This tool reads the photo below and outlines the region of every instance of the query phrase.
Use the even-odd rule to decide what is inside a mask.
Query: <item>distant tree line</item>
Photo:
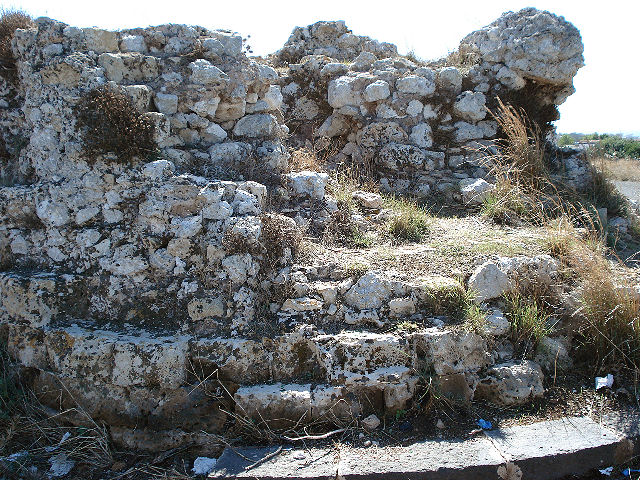
[[[562,134],[558,139],[558,145],[561,146],[573,145],[577,142],[586,141],[596,141],[597,143],[590,147],[594,150],[594,153],[604,155],[621,158],[640,158],[640,140],[623,136],[618,134],[601,134],[595,133],[589,134],[572,133],[568,134]]]

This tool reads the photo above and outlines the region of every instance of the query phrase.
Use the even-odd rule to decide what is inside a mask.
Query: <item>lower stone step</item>
[[[217,461],[215,470],[210,474],[210,478],[242,478],[264,480],[314,479],[375,480],[435,479],[440,480],[471,480],[504,479],[550,480],[583,475],[593,469],[622,464],[631,458],[630,441],[615,431],[605,428],[586,417],[573,417],[491,431],[478,437],[464,440],[428,440],[401,447],[367,448],[337,444],[333,447],[312,448],[287,445],[262,448],[227,448]]]
[[[407,407],[415,395],[422,375],[427,383],[433,375],[443,385],[458,385],[462,397],[469,400],[478,381],[478,372],[493,361],[485,338],[473,333],[432,328],[411,333],[401,332],[384,334],[348,330],[334,335],[320,333],[314,326],[304,325],[296,331],[269,338],[257,339],[200,337],[179,332],[152,333],[140,330],[115,331],[93,328],[90,321],[57,320],[40,326],[23,317],[11,317],[0,322],[0,332],[7,339],[8,353],[24,366],[35,370],[34,385],[44,402],[56,408],[82,407],[91,417],[116,427],[131,428],[135,426],[157,430],[184,429],[187,433],[197,431],[220,432],[229,416],[248,417],[255,423],[274,428],[285,428],[294,424],[321,422],[332,424],[350,423],[361,415],[372,413],[393,415]]]

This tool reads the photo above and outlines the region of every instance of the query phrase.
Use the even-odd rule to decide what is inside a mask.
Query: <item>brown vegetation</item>
[[[17,78],[15,60],[12,52],[11,43],[14,33],[18,29],[26,29],[31,28],[34,24],[32,18],[23,11],[9,9],[0,11],[0,75],[10,83],[15,83]]]
[[[138,112],[129,97],[119,90],[108,86],[101,86],[86,93],[75,107],[76,118],[77,122],[76,127],[83,133],[84,152],[90,161],[95,161],[95,156],[110,153],[115,154],[120,162],[131,162],[134,157],[145,157],[156,152],[157,148],[154,138],[154,131],[155,127],[151,119]]]

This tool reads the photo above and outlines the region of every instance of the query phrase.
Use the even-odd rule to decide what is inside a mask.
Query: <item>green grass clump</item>
[[[371,267],[367,264],[355,261],[345,266],[345,273],[349,276],[357,278],[361,277],[369,271]]]
[[[485,329],[487,316],[486,312],[482,310],[479,306],[470,300],[469,300],[465,308],[464,317],[464,324],[467,330],[474,332],[478,334],[483,334]]]
[[[433,279],[425,285],[423,294],[421,298],[427,311],[434,316],[448,316],[455,319],[460,319],[464,318],[468,308],[472,303],[472,297],[471,293],[467,291],[462,283],[456,280],[445,278],[440,279]]]
[[[517,291],[506,295],[507,307],[507,318],[510,320],[512,336],[515,345],[522,345],[526,348],[531,346],[533,352],[542,338],[550,334],[552,330],[550,323],[551,318],[536,298],[526,297]]]
[[[388,233],[394,241],[419,243],[426,237],[430,230],[430,219],[428,214],[425,209],[410,200],[398,197],[386,198],[386,207],[392,209],[395,214],[387,221],[386,228]]]
[[[481,207],[481,214],[498,224],[512,225],[517,223],[525,217],[527,213],[527,198],[520,189],[512,185],[505,179],[497,184],[496,188],[490,195],[485,198]]]

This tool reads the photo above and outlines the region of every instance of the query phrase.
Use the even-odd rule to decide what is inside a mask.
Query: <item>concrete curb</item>
[[[407,480],[418,479],[451,480],[455,479],[502,480],[550,480],[570,474],[580,475],[596,468],[602,468],[627,461],[633,454],[633,442],[640,435],[639,414],[619,414],[607,416],[599,424],[587,417],[572,417],[489,431],[482,436],[466,440],[428,440],[404,447],[368,448],[341,446],[334,449],[322,448],[302,449],[298,447],[283,447],[280,454],[273,456],[279,447],[226,449],[218,461],[216,470],[209,478],[230,478],[270,480],[314,479],[367,480]],[[247,466],[254,464],[263,458],[267,459],[246,471]]]

